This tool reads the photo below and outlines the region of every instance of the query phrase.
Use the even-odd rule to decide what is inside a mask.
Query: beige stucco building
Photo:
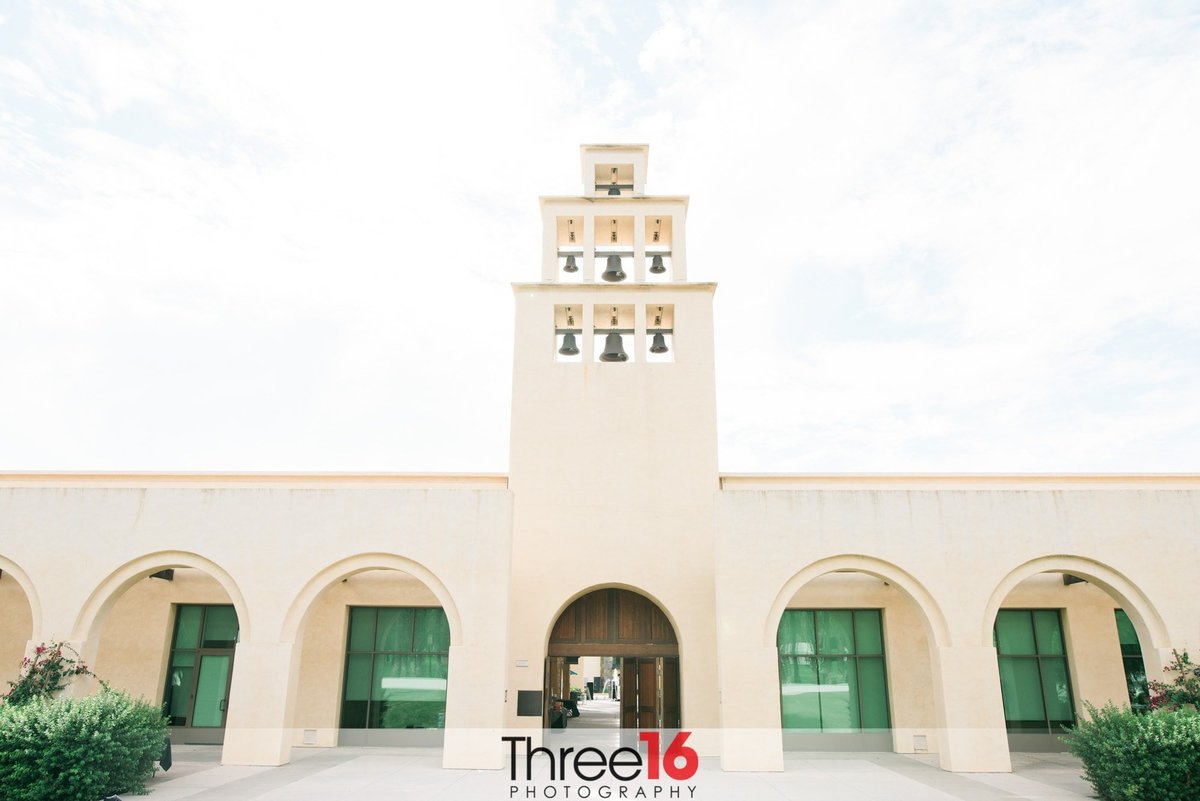
[[[517,284],[510,469],[507,475],[0,474],[0,680],[13,678],[22,654],[43,641],[68,640],[111,684],[164,704],[182,741],[222,742],[226,764],[286,764],[293,748],[402,742],[440,746],[445,767],[501,767],[505,732],[541,737],[545,705],[581,657],[618,657],[623,726],[692,729],[694,745],[730,770],[781,770],[785,748],[927,750],[954,771],[1008,771],[1010,749],[1042,748],[1089,703],[1137,703],[1141,673],[1157,676],[1172,650],[1200,644],[1200,606],[1190,580],[1200,559],[1200,476],[723,475],[718,471],[712,305],[716,285],[687,281],[686,197],[646,195],[647,146],[583,146],[583,195],[541,198],[544,233],[540,281]]]

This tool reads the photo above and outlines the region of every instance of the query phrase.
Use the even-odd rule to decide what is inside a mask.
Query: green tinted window
[[[375,651],[402,652],[412,651],[413,608],[380,608],[378,612],[375,646]]]
[[[780,658],[781,700],[782,724],[785,729],[821,729],[821,724],[819,694],[814,690],[819,684],[815,657],[806,657]]]
[[[205,608],[202,644],[203,648],[232,648],[236,645],[238,637],[238,622],[236,613],[232,606],[210,606]]]
[[[347,657],[341,723],[342,728],[444,728],[446,688],[448,673],[449,629],[445,611],[439,608],[383,607],[355,607],[350,610]]]
[[[881,614],[879,610],[786,610],[781,619],[778,636],[782,726],[786,729],[804,729],[837,732],[890,727],[883,646]]]
[[[377,609],[368,607],[351,607],[350,612],[350,623],[348,641],[348,649],[352,651],[374,651],[375,633],[375,628],[377,616]]]
[[[412,648],[414,652],[423,653],[447,653],[449,649],[450,635],[447,616],[442,608],[423,608],[415,610],[413,642]]]
[[[1031,617],[1027,610],[999,610],[995,625],[995,641],[1000,654],[1009,655],[1032,655],[1037,653]]]
[[[857,680],[857,660],[846,657],[817,657],[818,671],[821,680],[817,688],[820,700],[822,724],[823,730],[857,730],[861,728]]]
[[[1073,714],[1066,658],[1039,660],[1041,669],[1043,696],[1045,700],[1048,720],[1053,724],[1068,725],[1073,722]]]
[[[999,658],[1002,695],[1006,720],[1011,728],[1046,728],[1046,720],[1037,661],[1032,659]]]
[[[862,728],[867,729],[882,729],[889,728],[886,679],[883,657],[861,657],[857,660],[858,666],[858,683],[860,698],[860,707],[862,715]]]
[[[882,641],[882,630],[879,610],[855,610],[854,615],[855,641],[855,652],[860,655],[883,654]]]
[[[238,640],[239,625],[235,609],[230,605],[200,605],[188,604],[175,607],[175,627],[163,697],[164,708],[172,726],[201,727],[218,727],[223,725],[228,684],[233,662],[233,650]]]
[[[1131,620],[1123,609],[1116,609],[1115,613],[1120,647],[1131,709],[1138,712],[1145,712],[1149,710],[1149,699],[1148,684],[1139,639]]]
[[[177,608],[177,626],[174,647],[178,649],[195,649],[199,642],[200,626],[203,608],[195,605],[182,605]]]
[[[816,653],[816,643],[812,612],[808,610],[789,610],[785,611],[782,617],[777,638],[777,643],[781,654],[792,655],[810,655]]]
[[[1064,726],[1073,724],[1073,705],[1061,618],[1058,610],[1003,609],[998,612],[994,627],[994,641],[997,648],[1000,679],[1006,722],[1010,730],[1024,730],[1061,733]]]
[[[1115,614],[1118,633],[1118,638],[1123,654],[1141,654],[1140,642],[1135,628],[1127,614],[1123,609],[1116,609]]]
[[[854,652],[854,637],[852,612],[848,610],[816,611],[816,621],[818,654],[849,654]]]
[[[1057,610],[1035,610],[1032,614],[1033,622],[1036,635],[1037,653],[1041,655],[1061,655],[1065,653],[1059,619],[1059,614]]]

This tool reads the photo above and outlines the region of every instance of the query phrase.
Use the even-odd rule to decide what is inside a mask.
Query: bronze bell
[[[600,357],[600,361],[607,362],[627,362],[628,356],[624,349],[621,334],[614,332],[607,333],[604,350]]]
[[[652,259],[652,264],[649,270],[650,273],[657,274],[661,274],[667,272],[663,262],[663,257],[660,255],[654,255]]]
[[[666,343],[663,333],[660,332],[653,335],[652,343],[649,349],[650,352],[656,354],[666,353],[669,349]]]
[[[579,269],[576,262],[576,257],[573,255],[567,255],[563,271],[567,273],[575,273]]]
[[[610,196],[617,196],[621,195],[621,191],[619,187],[615,185],[610,186],[607,194]]]
[[[607,256],[607,265],[605,270],[600,277],[607,282],[618,282],[626,279],[626,274],[622,269],[621,257],[615,254]]]
[[[579,349],[576,343],[575,335],[569,332],[564,334],[562,344],[558,351],[559,354],[566,356],[574,356],[579,354]]]

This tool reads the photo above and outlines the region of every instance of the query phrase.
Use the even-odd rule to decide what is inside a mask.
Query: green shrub
[[[1156,711],[1149,714],[1139,714],[1107,704],[1102,710],[1088,704],[1089,720],[1081,720],[1069,738],[1064,738],[1069,750],[1084,762],[1084,776],[1092,785],[1097,795],[1106,801],[1194,801],[1200,797],[1200,715],[1192,711]]]
[[[124,694],[108,689],[96,695],[77,699],[37,698],[21,705],[0,704],[0,797],[5,801],[94,801],[118,793],[145,793],[144,781],[154,775],[154,764],[163,750],[167,722],[158,708],[144,701],[134,701]]]

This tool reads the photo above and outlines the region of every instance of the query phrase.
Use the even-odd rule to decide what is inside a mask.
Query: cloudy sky
[[[579,193],[579,143],[649,142],[649,192],[689,194],[689,277],[716,282],[721,469],[729,472],[1200,471],[1200,10],[1195,3],[531,2],[475,3],[0,2],[0,469],[505,471],[507,461],[513,282],[539,278],[539,195]]]

